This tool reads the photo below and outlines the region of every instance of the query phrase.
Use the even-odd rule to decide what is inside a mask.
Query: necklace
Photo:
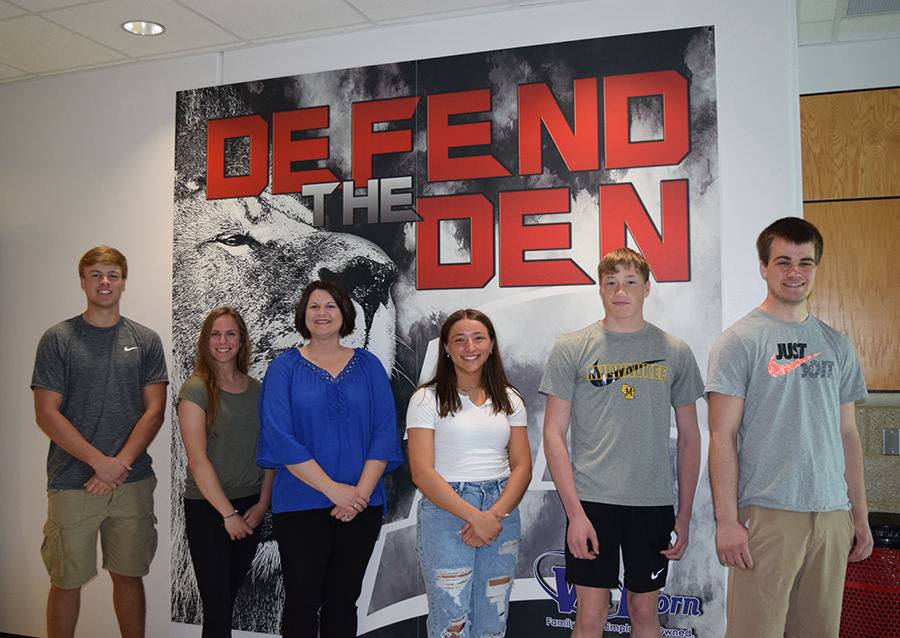
[[[469,395],[470,391],[460,386],[457,386],[459,391],[463,393],[465,395]],[[472,389],[473,392],[477,390],[479,390],[482,388],[479,386]]]

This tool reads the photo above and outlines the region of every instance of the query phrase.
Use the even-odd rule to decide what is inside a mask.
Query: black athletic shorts
[[[571,553],[567,542],[565,548],[566,580],[571,584],[615,590],[619,584],[619,547],[624,561],[624,587],[634,593],[645,593],[660,589],[665,585],[669,560],[659,552],[668,548],[675,521],[674,508],[670,506],[642,507],[626,506],[580,501],[597,534],[599,542],[599,555],[593,560],[575,558]]]

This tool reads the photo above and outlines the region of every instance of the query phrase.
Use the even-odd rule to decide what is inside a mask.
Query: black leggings
[[[241,585],[251,566],[259,542],[260,532],[259,528],[245,538],[232,541],[223,524],[222,516],[206,499],[184,499],[186,533],[203,608],[203,623],[202,638],[227,638],[231,636],[234,603]],[[259,494],[232,500],[233,507],[242,515],[259,501]]]
[[[357,612],[356,603],[361,591],[363,578],[382,525],[382,505],[370,505],[347,524],[330,516],[331,508],[279,513],[274,515],[273,525],[280,552],[285,593],[285,601],[282,619],[282,638],[306,638],[317,635],[321,638],[354,638],[357,634]]]

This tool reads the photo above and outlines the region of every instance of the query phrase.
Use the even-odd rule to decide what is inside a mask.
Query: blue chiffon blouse
[[[366,460],[387,460],[386,472],[398,467],[403,460],[392,390],[383,366],[376,356],[363,349],[354,349],[354,354],[342,372],[334,379],[328,372],[305,359],[296,348],[277,356],[269,366],[262,384],[259,405],[260,432],[257,461],[260,466],[276,469],[271,508],[276,513],[333,507],[333,503],[322,493],[295,477],[285,466],[302,463],[314,459],[332,480],[351,485],[357,485]],[[385,490],[382,477],[371,495],[369,505],[385,505]]]

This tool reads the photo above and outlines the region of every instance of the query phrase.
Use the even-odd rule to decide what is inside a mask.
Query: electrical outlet
[[[883,431],[883,455],[900,455],[900,428],[885,428]]]

